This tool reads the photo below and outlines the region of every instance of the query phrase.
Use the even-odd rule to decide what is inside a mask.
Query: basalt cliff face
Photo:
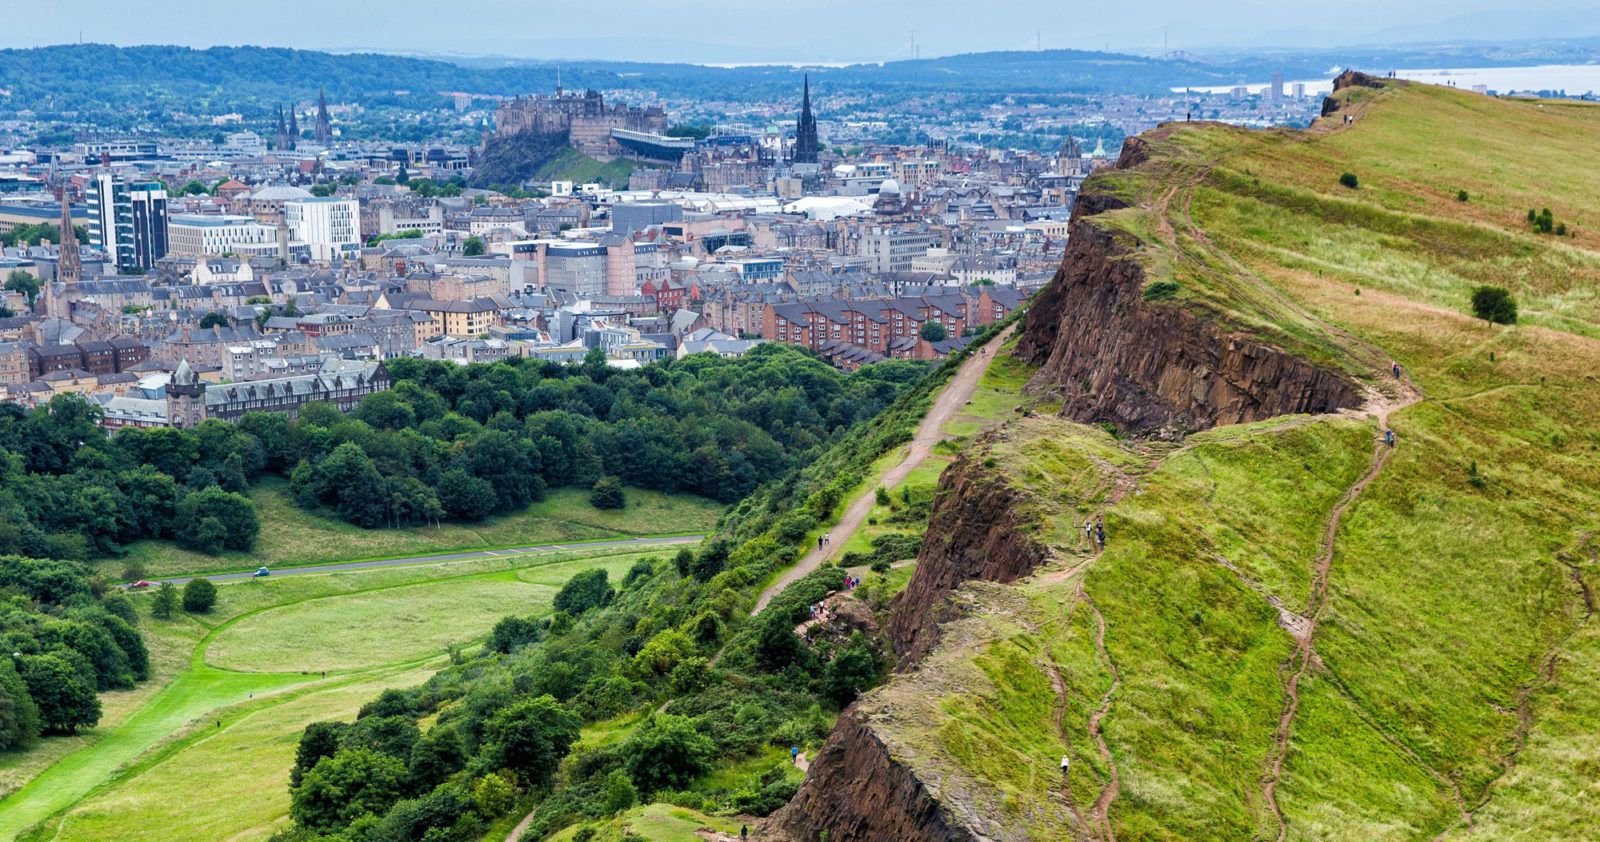
[[[1031,305],[1016,354],[1041,368],[1028,385],[1034,390],[1051,392],[1063,400],[1061,415],[1085,423],[1109,422],[1132,435],[1170,435],[1294,413],[1323,413],[1361,404],[1360,390],[1349,379],[1237,332],[1227,330],[1179,306],[1144,300],[1145,272],[1128,237],[1089,221],[1094,215],[1121,207],[1119,199],[1087,193],[1075,210],[1066,257],[1053,280]],[[1135,137],[1124,150],[1119,166],[1139,164],[1144,143]]]
[[[830,736],[812,762],[806,781],[791,802],[770,818],[767,837],[811,842],[822,838],[835,842],[850,840],[926,840],[930,842],[971,842],[978,838],[947,813],[919,779],[909,765],[899,761],[855,707],[842,714]]]
[[[952,612],[945,599],[962,583],[973,579],[1007,584],[1027,575],[1045,559],[1048,551],[1031,538],[1019,495],[998,473],[982,464],[988,441],[979,441],[942,474],[917,568],[906,588],[894,598],[887,633],[903,669],[912,667],[936,641],[939,617]],[[1003,434],[999,430],[986,434],[987,440]]]

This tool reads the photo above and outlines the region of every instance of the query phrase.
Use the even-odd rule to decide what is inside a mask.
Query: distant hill
[[[379,54],[341,54],[280,48],[143,46],[131,47],[85,44],[0,50],[0,87],[12,91],[0,107],[52,113],[141,110],[175,110],[200,114],[239,113],[260,118],[280,103],[311,100],[323,86],[332,100],[370,106],[437,106],[446,92],[509,96],[556,88],[556,65],[534,62],[488,66]],[[723,68],[696,65],[613,62],[562,62],[560,76],[566,88],[637,89],[721,99],[765,100],[793,95],[807,72],[819,88],[857,88],[895,95],[937,91],[988,92],[999,95],[1036,93],[1155,92],[1186,84],[1227,84],[1257,72],[1257,61],[1242,58],[1222,65],[1095,52],[1057,50],[971,54],[924,60],[803,69],[782,66]]]

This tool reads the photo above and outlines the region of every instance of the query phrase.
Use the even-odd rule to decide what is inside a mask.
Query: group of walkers
[[[1085,520],[1083,524],[1083,531],[1084,539],[1080,546],[1086,546],[1090,549],[1098,548],[1104,550],[1106,540],[1103,516],[1099,516],[1093,520]]]
[[[817,548],[820,550],[829,542],[830,538],[829,533],[823,533],[817,537]]]

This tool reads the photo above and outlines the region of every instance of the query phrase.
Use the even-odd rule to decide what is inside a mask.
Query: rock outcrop
[[[1054,279],[1032,304],[1016,354],[1040,367],[1029,388],[1053,393],[1063,399],[1062,415],[1084,423],[1110,422],[1132,435],[1174,434],[1295,413],[1323,413],[1360,405],[1361,393],[1351,380],[1242,333],[1229,330],[1179,306],[1143,299],[1145,269],[1133,256],[1135,246],[1126,235],[1088,221],[1093,215],[1122,206],[1120,200],[1088,192],[1074,212],[1066,256]]]
[[[1033,540],[1018,506],[1019,495],[996,471],[983,465],[989,441],[982,438],[942,474],[934,499],[929,525],[911,582],[893,599],[887,633],[904,669],[915,663],[937,639],[937,625],[949,616],[945,600],[962,583],[974,579],[1005,584],[1027,575],[1048,557],[1046,549]],[[988,439],[1001,433],[985,434]]]
[[[887,842],[891,840],[918,840],[922,842],[974,842],[978,837],[950,818],[908,766],[898,761],[869,725],[861,719],[854,708],[842,714],[830,736],[812,762],[805,782],[792,800],[769,819],[763,837],[812,842],[825,830],[827,842]]]
[[[1334,93],[1352,87],[1360,87],[1381,88],[1385,86],[1385,81],[1379,77],[1353,70],[1346,70],[1334,79],[1332,89]],[[1337,112],[1341,106],[1341,101],[1332,96],[1324,98],[1321,108],[1320,115],[1326,117]]]

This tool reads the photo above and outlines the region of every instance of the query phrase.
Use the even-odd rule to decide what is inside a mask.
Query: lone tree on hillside
[[[1339,178],[1339,183],[1343,186],[1349,189],[1359,189],[1359,182],[1357,176],[1349,172],[1344,172]]]
[[[156,593],[152,609],[152,615],[159,619],[167,619],[171,618],[179,603],[178,588],[171,582],[163,582]]]
[[[1471,301],[1473,314],[1477,317],[1496,324],[1514,324],[1517,319],[1517,305],[1508,290],[1502,287],[1484,285],[1476,288],[1473,293]]]
[[[591,505],[598,509],[622,509],[626,504],[625,497],[622,485],[618,477],[603,477],[596,481],[591,490],[590,501]]]
[[[210,580],[203,578],[196,578],[187,583],[183,588],[182,605],[185,611],[192,613],[205,613],[210,611],[216,600],[216,587]]]
[[[943,324],[929,321],[923,324],[920,329],[919,334],[921,338],[930,342],[939,342],[945,340],[949,334]]]

